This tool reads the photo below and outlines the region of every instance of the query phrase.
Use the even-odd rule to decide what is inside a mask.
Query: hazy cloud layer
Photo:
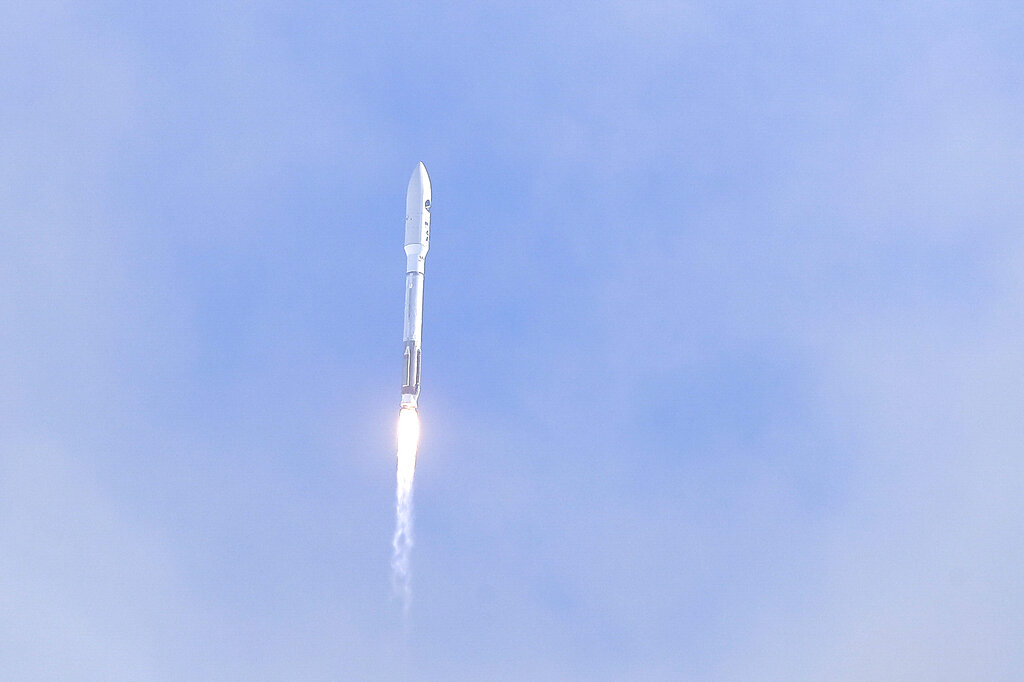
[[[1016,679],[1024,672],[1022,434],[1024,243],[1018,235],[1024,139],[1020,15],[1011,4],[923,3],[851,6],[640,3],[474,5],[251,5],[217,8],[39,3],[0,10],[0,320],[0,670],[17,679]],[[406,177],[419,159],[430,168],[436,200],[426,291],[422,446],[417,474],[416,600],[406,633],[389,584],[401,297],[400,225]]]

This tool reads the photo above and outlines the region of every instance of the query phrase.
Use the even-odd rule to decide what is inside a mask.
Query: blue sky
[[[1024,675],[1024,354],[1022,194],[1024,183],[1024,17],[1013,3],[440,3],[237,3],[215,6],[38,2],[0,7],[0,667],[10,679],[255,680],[415,679],[1012,680]],[[388,562],[394,510],[394,433],[400,386],[403,192],[418,160],[433,178],[432,248],[427,263],[413,607],[407,623],[390,591]]]

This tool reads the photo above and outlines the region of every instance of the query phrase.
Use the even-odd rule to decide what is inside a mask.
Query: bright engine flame
[[[396,526],[393,542],[393,554],[392,559],[393,581],[394,591],[402,596],[404,609],[408,611],[411,595],[409,559],[412,544],[412,490],[420,431],[418,414],[415,409],[403,408],[399,416],[397,436],[397,480],[396,503]]]
[[[405,408],[400,411],[397,436],[398,476],[400,490],[405,482],[411,488],[414,473],[420,430],[420,425],[417,410],[409,408]]]

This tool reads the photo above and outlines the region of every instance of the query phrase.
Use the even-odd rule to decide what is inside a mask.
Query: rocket
[[[405,237],[406,269],[403,368],[403,382],[401,404],[402,409],[417,409],[420,389],[424,262],[429,246],[429,238],[431,191],[430,182],[426,169],[421,161],[413,172],[408,185],[406,200]]]

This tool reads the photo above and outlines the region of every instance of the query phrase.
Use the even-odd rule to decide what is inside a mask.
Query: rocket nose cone
[[[416,197],[424,197],[429,198],[430,194],[430,180],[424,165],[421,161],[414,170],[409,181],[407,194],[409,198]]]

